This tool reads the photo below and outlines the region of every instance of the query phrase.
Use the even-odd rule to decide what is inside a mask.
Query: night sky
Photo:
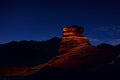
[[[84,35],[88,37],[92,43],[93,44],[105,43],[109,43],[115,45],[119,43],[120,43],[120,1],[118,0],[71,0],[0,0],[0,44],[6,43],[15,40],[13,41],[30,40],[40,41],[43,40],[47,40],[55,36],[60,37],[62,37],[62,28],[65,26],[69,26],[74,25],[83,26],[85,29]]]

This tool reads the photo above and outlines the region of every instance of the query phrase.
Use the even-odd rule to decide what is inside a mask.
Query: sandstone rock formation
[[[84,29],[81,27],[73,26],[69,26],[71,27],[67,27],[63,28],[63,35],[59,51],[59,55],[57,56],[53,59],[49,61],[47,65],[53,67],[55,67],[65,69],[74,69],[78,68],[77,69],[84,65],[89,64],[96,63],[94,64],[99,64],[108,60],[108,58],[107,60],[109,52],[107,52],[100,50],[99,49],[95,47],[90,44],[88,38],[83,36]]]
[[[84,31],[83,27],[71,26],[69,27],[67,27],[63,28],[63,35],[62,40],[60,46],[59,54],[63,54],[67,52],[73,48],[77,47],[86,46],[90,45],[88,38],[83,36],[82,34]]]

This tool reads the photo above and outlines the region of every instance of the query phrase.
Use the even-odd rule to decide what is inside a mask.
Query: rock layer
[[[63,28],[63,37],[70,37],[75,36],[73,37],[77,36],[82,37],[84,36],[82,34],[84,31],[83,27],[71,26],[69,27],[67,27]]]

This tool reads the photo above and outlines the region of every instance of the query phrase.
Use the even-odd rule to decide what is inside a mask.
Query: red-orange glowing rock
[[[84,30],[83,27],[71,26],[69,27],[67,27],[63,28],[63,37],[75,37],[76,36],[83,37],[82,32],[83,34]]]
[[[83,65],[94,63],[96,63],[96,62],[100,64],[102,62],[104,62],[108,60],[107,58],[109,54],[109,52],[105,52],[95,47],[90,44],[88,38],[83,36],[82,34],[84,30],[82,27],[72,26],[68,27],[63,28],[63,35],[62,40],[60,45],[59,54],[58,56],[57,56],[53,59],[48,62],[48,66],[49,66],[65,69],[74,69],[79,68]]]
[[[88,38],[83,36],[82,34],[84,31],[85,30],[81,27],[73,26],[69,26],[71,27],[67,27],[63,28],[63,35],[60,47],[59,54],[63,54],[67,52],[72,48],[86,46],[86,45],[90,45]]]

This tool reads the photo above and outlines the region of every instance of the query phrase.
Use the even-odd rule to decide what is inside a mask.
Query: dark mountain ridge
[[[19,42],[14,41],[4,44],[0,44],[0,66],[33,66],[37,65],[41,63],[43,63],[47,61],[56,55],[57,55],[60,43],[60,38],[56,37],[53,38],[46,41],[28,41],[24,40]]]

